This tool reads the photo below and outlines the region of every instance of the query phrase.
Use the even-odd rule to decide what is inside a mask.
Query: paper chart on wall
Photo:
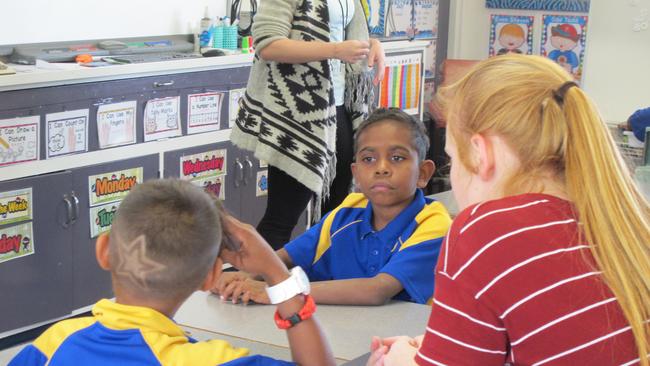
[[[576,81],[580,82],[583,74],[584,54],[586,42],[588,16],[560,15],[542,15],[542,30],[541,55],[549,58],[557,63],[574,76]]]
[[[0,225],[8,224],[32,219],[32,210],[33,204],[32,187],[22,189],[3,192],[0,192]]]
[[[151,141],[172,137],[180,136],[182,133],[180,121],[180,96],[167,97],[147,100],[144,115],[144,142]]]
[[[239,103],[240,99],[244,96],[246,89],[244,88],[240,88],[238,89],[233,89],[229,91],[229,126],[232,128],[234,125],[237,115],[239,111]]]
[[[256,197],[265,196],[269,195],[268,194],[268,170],[265,170],[257,172],[256,187]]]
[[[111,203],[97,206],[89,208],[90,224],[90,238],[94,238],[98,236],[103,233],[109,232],[116,212],[121,202],[121,201]]]
[[[220,124],[222,101],[224,97],[224,93],[218,92],[207,92],[205,93],[192,94],[188,95],[188,107],[187,126],[188,134],[219,130],[220,128]]]
[[[422,52],[409,54],[389,56],[386,57],[385,75],[380,85],[379,98],[379,107],[395,107],[403,109],[406,113],[413,114],[419,114],[421,85],[422,81]]]
[[[31,161],[39,159],[39,132],[40,116],[30,116],[28,117],[22,117],[0,120],[0,167],[23,162]]]
[[[532,54],[533,40],[533,30],[534,16],[521,16],[492,14],[491,19],[489,52],[489,56],[501,55],[509,53],[526,54]]]
[[[27,256],[35,253],[35,246],[33,236],[33,227],[32,222],[25,223],[0,229],[0,263],[3,263],[13,259]]]
[[[112,172],[102,173],[88,177],[89,205],[92,206],[119,201],[125,197],[135,185],[143,182],[143,167],[127,169]]]
[[[434,39],[425,49],[425,78],[434,78],[436,75],[436,55],[437,40]]]
[[[74,110],[47,114],[45,118],[46,122],[46,158],[73,154],[88,151],[88,131],[89,109]]]
[[[414,38],[430,38],[437,37],[438,19],[439,0],[413,0],[414,2],[413,20],[414,24]]]
[[[207,192],[212,194],[220,200],[226,200],[226,191],[225,186],[226,176],[211,176],[209,177],[192,180],[191,183],[197,186],[201,187]]]
[[[412,23],[413,21],[413,4],[411,0],[390,0],[389,14],[387,20],[388,25],[386,26],[387,32],[386,36],[391,37],[404,37],[413,38],[415,35],[415,30]]]
[[[136,143],[136,121],[137,101],[129,101],[100,105],[97,112],[97,125],[99,145],[101,149]]]

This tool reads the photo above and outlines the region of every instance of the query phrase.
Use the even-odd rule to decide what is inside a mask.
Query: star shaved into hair
[[[160,272],[166,270],[167,266],[151,258],[147,253],[147,244],[145,234],[138,236],[138,237],[129,243],[124,243],[116,253],[118,258],[115,271],[118,276],[123,276],[146,290],[148,287],[147,279]]]

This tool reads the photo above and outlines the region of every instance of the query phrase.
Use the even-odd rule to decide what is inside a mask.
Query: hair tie
[[[572,87],[579,87],[577,83],[573,81],[568,81],[564,83],[559,87],[559,88],[553,91],[553,96],[557,103],[561,106],[563,106],[565,95],[568,90]]]

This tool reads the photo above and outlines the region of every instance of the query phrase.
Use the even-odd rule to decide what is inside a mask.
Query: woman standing
[[[274,248],[281,248],[289,239],[296,222],[312,197],[315,196],[315,218],[337,206],[350,191],[353,131],[367,113],[372,97],[372,84],[382,79],[384,70],[384,55],[379,41],[368,38],[367,23],[359,0],[264,0],[255,18],[252,30],[256,52],[245,95],[240,102],[240,109],[230,138],[237,146],[254,152],[256,158],[269,162],[269,186],[267,210],[257,229]],[[373,65],[378,69],[373,76]]]

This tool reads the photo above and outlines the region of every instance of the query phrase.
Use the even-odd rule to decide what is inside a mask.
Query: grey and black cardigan
[[[284,171],[314,192],[318,198],[314,202],[318,207],[322,198],[328,197],[330,185],[336,174],[335,167],[336,110],[328,60],[294,64],[265,61],[258,56],[260,51],[273,41],[286,38],[305,41],[329,42],[329,18],[326,0],[263,0],[252,28],[256,51],[245,95],[240,101],[240,109],[232,130],[231,139],[237,146],[254,152],[255,156]],[[355,129],[366,116],[372,97],[372,70],[368,70],[366,63],[346,64],[345,105]],[[346,29],[346,39],[368,40],[368,33],[364,13],[359,0],[355,0],[355,15]]]

